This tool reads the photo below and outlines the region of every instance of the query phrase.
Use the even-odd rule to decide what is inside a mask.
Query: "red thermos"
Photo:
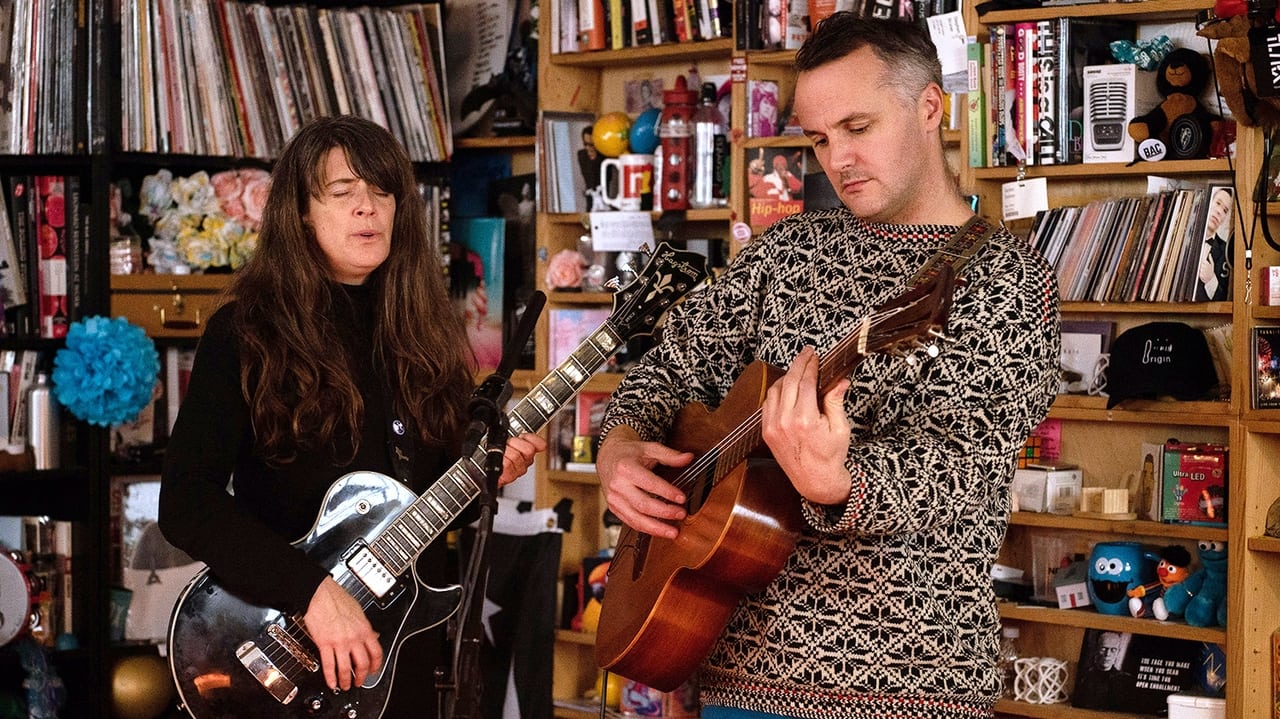
[[[686,78],[682,75],[676,78],[675,89],[663,91],[664,107],[659,122],[659,134],[662,166],[660,174],[659,198],[658,207],[662,210],[683,210],[689,208],[689,197],[692,177],[693,141],[694,130],[693,119],[698,99],[698,92],[688,90]]]

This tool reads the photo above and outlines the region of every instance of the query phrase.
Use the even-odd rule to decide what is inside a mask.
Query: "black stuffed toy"
[[[1147,138],[1157,138],[1165,144],[1167,150],[1166,159],[1191,159],[1207,157],[1213,130],[1222,119],[1203,108],[1198,99],[1211,77],[1211,69],[1206,59],[1197,51],[1177,47],[1158,64],[1156,77],[1157,89],[1164,100],[1152,110],[1131,120],[1128,125],[1128,132],[1135,142],[1135,149]]]

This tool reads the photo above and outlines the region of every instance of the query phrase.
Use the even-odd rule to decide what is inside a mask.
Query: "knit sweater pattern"
[[[1059,301],[1053,271],[1030,246],[1001,228],[961,270],[937,358],[916,349],[914,363],[890,354],[870,354],[854,369],[844,403],[854,431],[846,463],[852,484],[845,504],[831,507],[800,500],[806,527],[784,570],[765,590],[742,598],[698,674],[703,703],[801,717],[940,719],[989,716],[1001,688],[996,666],[1000,625],[989,573],[1004,538],[1010,510],[1009,490],[1017,450],[1045,415],[1058,387]],[[804,213],[780,221],[751,243],[716,282],[671,311],[660,342],[628,373],[606,411],[602,432],[626,423],[648,440],[662,441],[677,410],[694,401],[716,407],[746,366],[757,359],[784,369],[804,346],[813,345],[821,354],[852,333],[861,319],[905,290],[909,280],[957,232],[954,226],[873,225],[839,209]]]

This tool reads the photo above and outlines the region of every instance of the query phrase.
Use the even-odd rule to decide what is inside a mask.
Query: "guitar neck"
[[[485,479],[485,448],[481,446],[455,464],[369,544],[371,550],[396,574],[406,571],[420,553],[441,535],[478,495]],[[571,356],[527,393],[508,414],[509,436],[537,432],[580,391],[593,374],[625,342],[622,336],[607,320],[575,349]]]

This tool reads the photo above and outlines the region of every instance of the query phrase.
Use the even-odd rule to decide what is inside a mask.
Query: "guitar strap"
[[[935,278],[942,263],[950,263],[957,277],[967,262],[986,242],[995,233],[996,225],[975,214],[961,227],[953,235],[947,244],[943,247],[912,277],[907,286],[913,289]]]

